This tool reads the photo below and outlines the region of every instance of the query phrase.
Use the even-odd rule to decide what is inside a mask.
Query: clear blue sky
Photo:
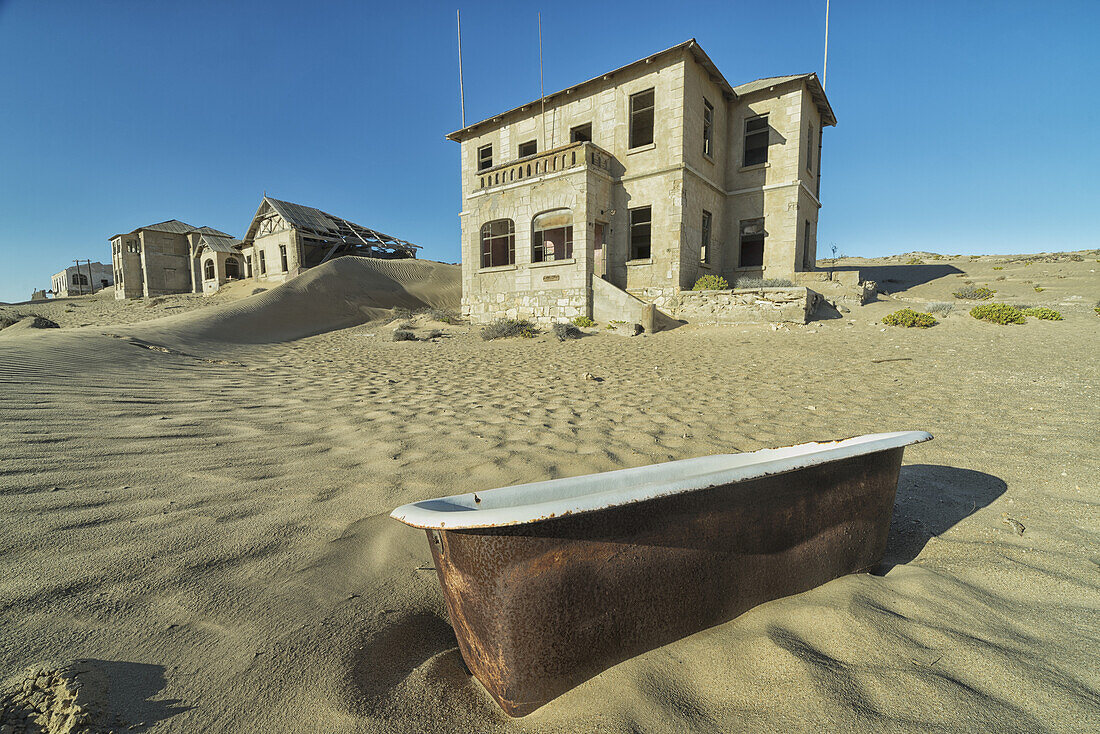
[[[217,2],[0,0],[0,301],[23,300],[76,257],[110,262],[108,236],[172,217],[242,235],[263,193],[314,206],[424,246],[423,257],[448,261],[459,259],[459,147],[442,136],[459,127],[454,4],[407,2]],[[1100,209],[1100,75],[1100,2],[891,2],[836,0],[832,5],[827,91],[840,123],[825,132],[819,250],[871,256],[918,249],[954,253],[1026,252],[1097,247]],[[546,91],[560,89],[695,36],[733,85],[764,76],[821,70],[825,0],[768,2],[542,3]],[[462,6],[467,118],[472,122],[538,97],[537,3],[487,2]]]

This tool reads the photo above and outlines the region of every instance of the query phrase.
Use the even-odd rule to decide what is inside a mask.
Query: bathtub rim
[[[540,481],[454,495],[405,504],[392,511],[391,517],[410,526],[427,530],[471,530],[514,526],[603,510],[653,499],[785,473],[838,460],[899,448],[933,439],[927,431],[899,431],[864,435],[828,442],[813,442],[734,454],[719,454],[571,477]],[[532,497],[541,497],[536,503],[528,500]]]

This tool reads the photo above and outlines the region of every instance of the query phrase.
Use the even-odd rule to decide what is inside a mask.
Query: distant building
[[[463,310],[476,323],[507,317],[551,321],[592,314],[594,292],[623,298],[622,290],[661,309],[707,274],[724,276],[731,283],[738,277],[786,277],[815,268],[822,130],[837,123],[818,77],[812,73],[767,78],[732,87],[694,39],[452,133],[446,137],[461,144]]]
[[[66,297],[78,295],[92,294],[110,286],[114,283],[114,279],[111,266],[98,262],[92,262],[71,266],[52,276],[52,291],[56,297]]]
[[[388,259],[415,258],[419,246],[362,226],[312,207],[287,202],[264,196],[238,248],[243,256],[246,276],[257,280],[282,282],[310,268],[337,257],[352,255]]]
[[[119,299],[150,297],[168,294],[202,292],[202,276],[199,270],[198,249],[204,237],[208,236],[238,243],[231,235],[209,227],[194,227],[178,220],[170,220],[136,229],[126,234],[118,234],[111,237],[114,270],[115,296]]]

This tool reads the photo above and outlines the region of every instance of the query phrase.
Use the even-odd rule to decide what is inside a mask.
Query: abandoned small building
[[[198,250],[207,237],[219,241],[240,242],[224,232],[208,227],[196,227],[175,219],[139,228],[125,234],[117,234],[111,237],[114,272],[115,294],[117,299],[139,298],[181,293],[201,292],[202,275],[199,270]]]
[[[111,286],[114,282],[112,268],[108,265],[98,262],[90,262],[71,266],[60,272],[53,275],[51,289],[55,297],[67,297],[77,295],[91,294]]]
[[[275,199],[265,195],[254,216],[238,249],[244,258],[246,276],[265,281],[282,282],[302,272],[334,258],[349,255],[388,259],[415,258],[419,246],[379,232],[311,207]]]
[[[447,135],[461,145],[463,310],[475,323],[519,316],[545,322],[593,314],[593,299],[634,296],[661,308],[707,273],[727,278],[788,276],[815,268],[822,129],[837,122],[815,73],[761,79],[735,87],[730,85],[694,39]]]

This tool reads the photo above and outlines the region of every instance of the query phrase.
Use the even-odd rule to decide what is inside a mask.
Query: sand
[[[16,686],[46,661],[76,661],[104,683],[105,717],[151,731],[499,732],[976,731],[1090,731],[1100,719],[1100,471],[1098,253],[1030,262],[1008,257],[839,261],[835,267],[861,267],[889,292],[877,302],[804,326],[685,327],[631,339],[592,329],[583,340],[519,339],[485,342],[470,327],[415,320],[418,334],[441,328],[437,339],[393,343],[391,306],[447,308],[458,300],[454,266],[336,261],[266,293],[204,305],[189,313],[130,325],[108,316],[92,327],[22,331],[0,340],[0,676]],[[886,558],[875,573],[843,577],[806,593],[764,604],[732,621],[619,664],[521,720],[509,720],[463,670],[422,533],[387,518],[393,506],[428,497],[710,454],[902,429],[929,429],[936,440],[907,449]],[[974,321],[961,304],[932,330],[886,328],[876,321],[896,308],[946,301],[964,280],[998,289],[998,299],[1060,308],[1066,319],[1005,327]]]

